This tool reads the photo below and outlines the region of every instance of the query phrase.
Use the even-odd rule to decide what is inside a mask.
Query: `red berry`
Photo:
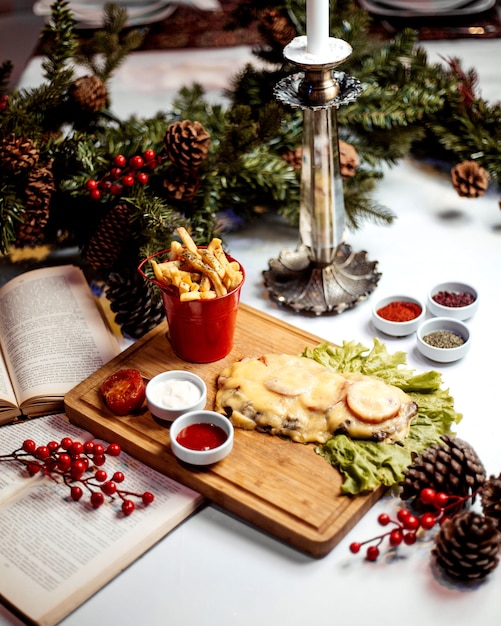
[[[84,452],[87,454],[91,454],[94,452],[94,448],[95,446],[94,441],[90,440],[88,441],[86,441],[83,445]]]
[[[55,452],[59,449],[60,445],[59,442],[53,441],[49,441],[51,442],[48,442],[47,446],[51,453]]]
[[[93,179],[89,179],[86,183],[85,186],[88,191],[91,191],[97,189],[99,184],[97,180]]]
[[[26,465],[28,473],[30,476],[34,476],[36,474],[40,471],[41,467],[38,463],[35,462],[31,462]]]
[[[106,471],[104,470],[97,470],[94,475],[95,479],[99,482],[103,482],[107,480],[108,476]]]
[[[144,160],[142,156],[137,155],[132,157],[131,157],[129,161],[129,165],[134,169],[140,169],[144,164]]]
[[[77,458],[76,457],[84,452],[84,447],[82,443],[78,441],[74,441],[71,446],[68,450],[68,452],[73,458]]]
[[[423,488],[420,494],[420,499],[422,503],[426,505],[430,505],[434,504],[436,493],[435,489],[429,488]]]
[[[155,159],[156,155],[153,149],[148,149],[144,151],[143,156],[145,161],[148,162],[149,162]]]
[[[115,167],[110,170],[110,176],[115,180],[119,179],[122,174],[122,169],[118,167]]]
[[[125,476],[123,472],[119,471],[118,471],[113,474],[113,480],[116,482],[120,483],[124,481],[125,480]]]
[[[415,530],[419,528],[419,518],[413,515],[409,515],[405,521],[403,523],[404,528],[407,530]]]
[[[449,498],[447,494],[443,492],[440,492],[435,495],[434,502],[433,501],[434,506],[438,509],[442,509],[443,508],[447,505]]]
[[[76,501],[80,500],[83,495],[83,490],[78,486],[72,486],[71,489],[71,498],[75,501]]]
[[[133,175],[132,174],[128,174],[128,175],[123,176],[121,180],[122,180],[122,184],[126,187],[130,187],[134,185],[135,179]]]
[[[127,162],[126,157],[120,154],[114,157],[113,163],[114,165],[121,168],[125,166]]]
[[[143,172],[139,172],[137,175],[137,182],[143,185],[147,184],[147,183],[149,179],[148,174],[147,174]]]
[[[106,457],[103,455],[94,454],[92,458],[93,462],[96,466],[100,466],[104,465],[106,461]]]
[[[70,473],[71,471],[71,476],[75,479],[80,479],[83,474],[86,470],[86,465],[83,460],[77,459],[79,460],[73,460],[71,464]]]
[[[22,447],[23,451],[29,453],[29,454],[33,454],[37,448],[36,442],[34,440],[28,439],[23,442]]]
[[[67,450],[72,446],[73,442],[72,438],[66,437],[61,440],[61,447],[66,450]]]
[[[121,185],[117,184],[112,184],[109,191],[110,191],[110,194],[113,195],[117,196],[121,194],[123,189]]]
[[[376,546],[369,546],[367,550],[366,556],[367,560],[372,561],[376,561],[379,556],[380,552],[378,547]]]
[[[96,442],[95,441],[94,448],[94,454],[99,455],[103,455],[105,452],[105,448],[103,444]]]
[[[385,526],[389,524],[390,520],[390,516],[388,514],[384,513],[383,513],[378,516],[378,521],[380,525]]]
[[[122,506],[122,512],[127,516],[131,514],[135,509],[135,505],[133,501],[128,499],[123,501]]]
[[[94,200],[99,200],[101,197],[101,191],[98,189],[92,189],[89,194],[91,199]]]
[[[403,535],[403,537],[404,543],[407,545],[411,545],[415,543],[417,538],[417,537],[415,532],[408,532]]]
[[[50,454],[49,448],[46,446],[39,446],[35,451],[35,456],[40,460],[45,460]]]
[[[64,472],[68,470],[70,468],[71,464],[71,458],[68,454],[62,453],[58,455],[58,466],[60,470]]]
[[[115,443],[111,443],[106,450],[106,454],[114,457],[119,456],[121,452],[121,448],[119,444]]]
[[[109,481],[104,483],[101,487],[102,491],[107,495],[111,496],[112,495],[117,492],[117,487],[115,483],[113,481]]]
[[[355,554],[359,552],[361,548],[361,544],[357,542],[352,542],[349,547],[350,551]]]
[[[143,504],[147,505],[151,504],[154,500],[154,495],[150,492],[144,492],[142,495],[142,500]]]
[[[426,513],[421,516],[420,520],[420,524],[423,529],[428,530],[432,528],[435,524],[436,520],[436,517],[431,513]]]
[[[49,473],[52,473],[58,467],[58,463],[56,459],[50,456],[44,461],[44,465],[46,469]]]
[[[401,530],[399,529],[395,529],[393,530],[392,530],[389,537],[389,541],[392,546],[397,546],[401,544],[403,539],[403,534]]]
[[[102,493],[100,492],[93,492],[90,499],[93,507],[96,508],[100,507],[104,502],[104,497]]]
[[[411,514],[410,513],[407,509],[400,509],[397,513],[397,519],[404,525],[406,521]]]

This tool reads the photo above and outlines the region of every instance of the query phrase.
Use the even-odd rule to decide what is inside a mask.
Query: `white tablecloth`
[[[501,215],[496,192],[474,201],[458,198],[447,177],[419,163],[405,161],[386,173],[377,192],[377,199],[396,213],[399,219],[390,228],[368,224],[347,238],[354,250],[366,250],[370,259],[377,260],[382,276],[377,289],[367,301],[340,316],[311,318],[276,308],[264,292],[260,275],[283,247],[296,247],[297,231],[270,217],[228,237],[230,251],[246,268],[247,278],[242,295],[242,301],[336,343],[353,339],[371,346],[374,335],[383,339],[391,351],[406,350],[409,364],[420,371],[438,369],[464,417],[456,431],[473,445],[491,475],[501,473],[501,413],[499,395],[501,332]],[[500,586],[501,566],[479,587],[467,590],[442,584],[431,567],[429,541],[399,548],[396,558],[382,558],[375,564],[349,553],[348,544],[380,533],[376,518],[381,511],[395,512],[395,501],[387,497],[377,504],[328,556],[318,561],[302,554],[210,505],[180,526],[64,621],[65,626],[120,624],[199,626],[311,625],[329,623],[347,626],[390,626],[435,624],[443,626],[498,626],[501,622]],[[473,345],[466,358],[454,364],[441,366],[421,358],[415,348],[415,338],[393,339],[376,334],[369,317],[374,300],[387,294],[412,294],[424,298],[431,285],[451,278],[470,282],[479,289],[481,301],[478,313],[470,322]],[[146,117],[165,107],[180,86],[195,80],[206,85],[209,97],[219,98],[221,89],[250,56],[250,50],[240,48],[228,50],[146,53],[133,54],[116,74],[112,87],[113,109],[121,116],[135,113]],[[426,43],[432,61],[455,55],[478,70],[482,95],[494,101],[501,95],[500,41],[461,40]],[[40,69],[36,59],[26,71],[21,85],[33,85],[39,82]],[[0,624],[17,624],[16,619],[0,607]]]

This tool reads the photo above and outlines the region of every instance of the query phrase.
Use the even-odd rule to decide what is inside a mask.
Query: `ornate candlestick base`
[[[369,295],[377,285],[380,275],[376,270],[378,263],[367,261],[366,252],[353,253],[344,241],[345,221],[344,198],[340,171],[336,112],[339,106],[353,102],[361,92],[360,81],[341,72],[333,72],[334,68],[351,55],[351,46],[342,40],[331,38],[325,58],[319,59],[307,53],[306,37],[297,37],[284,49],[284,57],[305,71],[283,78],[274,89],[276,98],[289,106],[302,108],[304,114],[300,218],[300,245],[295,251],[283,250],[277,259],[270,260],[268,271],[263,272],[265,284],[273,299],[298,311],[307,311],[319,315],[325,313],[340,313],[354,306]]]
[[[314,262],[310,261],[308,248],[300,244],[296,250],[282,249],[278,258],[269,260],[269,270],[263,272],[265,285],[274,300],[297,311],[310,312],[318,315],[327,313],[338,314],[346,311],[365,299],[375,289],[381,275],[377,271],[377,262],[368,260],[366,251],[354,252],[348,244],[340,244],[336,249],[333,262],[321,268]]]

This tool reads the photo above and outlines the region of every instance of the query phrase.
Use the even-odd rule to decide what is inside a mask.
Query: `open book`
[[[64,395],[71,389],[119,353],[119,344],[107,325],[81,269],[71,265],[35,269],[11,280],[0,289],[0,424],[9,422],[21,415],[34,417],[62,411]]]
[[[27,478],[18,463],[2,462],[0,476],[0,600],[14,613],[31,623],[48,626],[56,624],[102,587],[204,503],[202,496],[122,452],[118,457],[108,457],[103,468],[111,477],[116,470],[126,474],[121,488],[137,493],[152,492],[156,499],[146,507],[136,503],[136,510],[129,516],[121,515],[120,500],[107,501],[97,509],[90,507],[88,493],[78,502],[70,500],[68,486],[39,476]],[[93,438],[89,433],[69,423],[65,415],[58,414],[0,427],[0,454],[10,454],[28,438],[41,445],[67,437],[82,443]]]

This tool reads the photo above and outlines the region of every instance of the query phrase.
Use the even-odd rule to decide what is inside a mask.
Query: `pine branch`
[[[74,21],[67,0],[56,0],[51,6],[51,16],[49,21],[41,32],[41,37],[44,42],[44,47],[46,55],[42,63],[42,67],[46,80],[50,83],[67,87],[73,79],[73,70],[67,67],[68,62],[71,60],[77,49],[77,42],[74,30]]]
[[[2,226],[0,241],[0,255],[8,254],[11,247],[15,242],[16,238],[16,227],[22,222],[24,210],[24,205],[23,200],[19,198],[14,188],[8,184],[0,184],[0,223]]]
[[[104,82],[108,81],[112,74],[123,62],[128,54],[140,46],[144,38],[143,33],[135,28],[122,37],[122,31],[127,26],[128,14],[126,9],[115,3],[106,3],[104,10],[104,21],[103,28],[94,32],[90,40],[82,43],[75,55],[75,60],[89,69]]]

